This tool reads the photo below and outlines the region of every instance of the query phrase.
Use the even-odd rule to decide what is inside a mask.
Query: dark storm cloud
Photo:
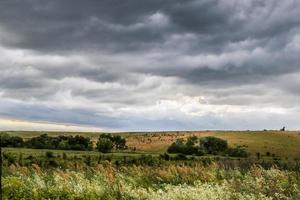
[[[148,41],[156,40],[160,38],[159,30],[152,30],[142,24],[140,28],[138,23],[143,23],[144,18],[158,10],[161,5],[154,1],[152,2],[131,1],[127,3],[123,1],[91,1],[84,4],[80,1],[66,0],[68,1],[38,1],[32,0],[30,1],[7,1],[2,3],[0,15],[2,25],[6,28],[21,35],[21,40],[17,42],[12,41],[6,45],[10,45],[37,50],[50,51],[72,50],[74,48],[80,49],[93,48],[99,49],[104,48],[116,50],[115,48],[122,48],[127,49],[137,45],[144,40]]]
[[[300,2],[295,0],[278,1],[274,0],[253,0],[249,1],[231,0],[168,0],[164,1],[118,0],[89,1],[71,0],[9,0],[2,0],[0,4],[0,95],[9,106],[0,114],[7,116],[20,117],[31,120],[44,120],[59,122],[127,128],[149,129],[153,126],[163,129],[170,127],[191,129],[202,126],[197,124],[197,120],[201,120],[205,128],[220,127],[227,128],[231,126],[229,118],[224,120],[221,115],[229,116],[228,109],[246,119],[253,120],[256,112],[265,108],[261,118],[269,116],[269,112],[290,113],[295,119],[299,119],[299,105],[297,101],[300,96],[299,87],[300,65]],[[246,112],[253,112],[246,118]],[[277,93],[281,97],[274,98]],[[262,124],[256,123],[260,128]]]
[[[120,0],[110,1],[90,1],[86,3],[77,0],[47,1],[31,0],[27,1],[5,1],[1,3],[0,10],[1,26],[21,36],[19,41],[3,40],[7,45],[45,51],[65,51],[95,49],[118,51],[139,50],[156,46],[168,39],[171,34],[178,33],[192,33],[199,36],[197,50],[207,52],[211,50],[220,51],[226,43],[233,41],[242,41],[249,38],[260,39],[266,38],[271,39],[283,33],[287,33],[299,25],[299,18],[296,13],[299,12],[299,2],[290,0],[287,6],[274,1],[252,1],[248,2],[207,0],[199,1],[143,1],[134,0],[125,2]],[[150,17],[158,13],[170,20],[163,27],[156,23],[163,19]]]

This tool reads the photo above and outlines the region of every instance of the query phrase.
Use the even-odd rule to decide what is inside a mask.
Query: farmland
[[[154,199],[270,199],[300,199],[300,132],[260,131],[198,131],[196,132],[178,132],[112,133],[113,137],[118,135],[126,139],[127,149],[113,149],[107,153],[99,152],[96,147],[98,139],[101,133],[65,132],[46,132],[49,137],[58,137],[62,135],[72,137],[78,135],[90,138],[93,149],[85,150],[40,149],[24,147],[1,147],[2,169],[2,199],[9,199]],[[224,153],[197,155],[184,155],[173,153],[167,154],[168,147],[180,137],[185,141],[192,136],[198,138],[213,137],[222,139],[227,142],[230,147],[242,146],[248,153],[248,157],[231,157]],[[44,132],[19,132],[5,132],[11,136],[18,136],[27,141],[46,133]]]

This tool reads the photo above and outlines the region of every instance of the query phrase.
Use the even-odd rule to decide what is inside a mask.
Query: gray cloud
[[[87,2],[66,0],[43,1],[33,0],[21,1],[0,1],[0,100],[5,103],[0,112],[2,116],[34,120],[80,124],[111,128],[132,129],[154,129],[241,128],[246,127],[261,128],[264,122],[270,128],[286,121],[291,127],[297,128],[293,119],[299,119],[299,108],[300,46],[300,4],[297,0],[277,1],[273,0],[263,1],[214,0],[165,1],[146,1],[132,0],[127,2],[119,0],[91,1]],[[241,126],[237,127],[229,120],[241,118]],[[276,120],[266,120],[271,116],[276,116]],[[262,118],[258,123],[256,118]]]

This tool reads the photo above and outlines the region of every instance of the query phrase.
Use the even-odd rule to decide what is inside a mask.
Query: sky
[[[289,130],[300,129],[300,0],[185,0],[151,0],[147,1],[135,0],[91,0],[87,1],[75,0],[0,0],[0,130],[67,130],[71,129],[109,131],[208,130],[247,130],[278,129],[284,126]]]

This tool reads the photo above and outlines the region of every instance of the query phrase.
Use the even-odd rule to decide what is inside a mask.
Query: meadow
[[[193,199],[276,199],[300,199],[300,132],[258,131],[204,131],[202,132],[188,132],[114,133],[125,138],[128,148],[121,150],[115,149],[108,153],[99,152],[95,149],[82,151],[76,150],[41,149],[6,147],[1,148],[1,161],[2,171],[1,178],[2,199],[68,199],[72,200],[89,199],[154,199],[186,200]],[[231,147],[243,146],[250,155],[244,158],[227,156],[222,154],[211,155],[207,154],[200,156],[194,155],[166,154],[168,147],[178,138],[186,139],[192,136],[203,137],[212,136],[226,140]],[[74,132],[70,133],[48,132],[48,136],[55,137],[61,135],[80,135],[91,138],[92,142],[95,146],[100,133],[84,133]],[[26,140],[43,134],[43,132],[7,132],[13,136],[19,136]]]
[[[184,131],[162,132],[131,132],[113,133],[125,137],[128,145],[130,149],[134,149],[137,151],[153,153],[162,153],[166,151],[168,146],[178,138],[186,138],[192,136],[204,137],[207,136],[212,136],[224,139],[228,141],[229,145],[234,146],[240,145],[245,147],[252,157],[258,152],[263,156],[268,152],[282,158],[295,159],[300,159],[300,131],[275,131],[269,130],[271,131]],[[48,136],[71,135],[80,135],[88,137],[95,143],[101,133],[89,132],[47,132]],[[43,134],[45,132],[31,131],[11,131],[9,134],[27,139]]]

